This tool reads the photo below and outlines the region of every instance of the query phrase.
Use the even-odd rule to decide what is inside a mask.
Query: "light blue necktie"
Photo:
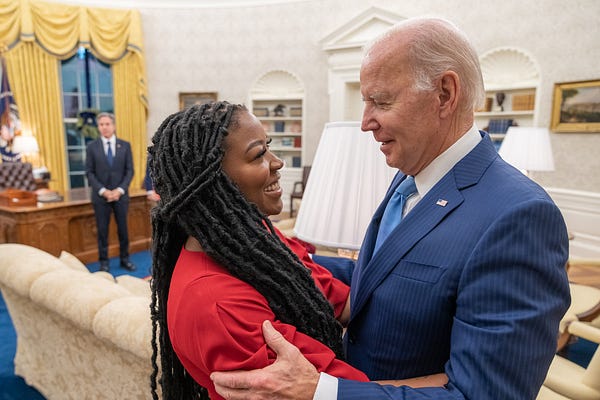
[[[375,253],[388,236],[400,222],[402,218],[403,209],[408,198],[417,191],[413,176],[407,176],[407,178],[398,186],[388,202],[381,221],[374,250]]]
[[[111,142],[107,142],[108,147],[107,152],[107,161],[110,167],[113,163],[113,154],[112,149],[110,143]]]

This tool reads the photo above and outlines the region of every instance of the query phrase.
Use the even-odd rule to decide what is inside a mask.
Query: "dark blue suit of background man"
[[[432,18],[416,18],[401,22],[376,40],[363,59],[360,74],[361,93],[365,104],[362,122],[362,131],[371,131],[389,165],[400,170],[368,228],[356,266],[350,260],[313,258],[351,283],[350,317],[344,339],[347,361],[377,382],[356,382],[321,374],[272,328],[264,326],[266,343],[279,355],[272,365],[256,371],[215,372],[211,376],[219,393],[229,400],[245,399],[364,399],[535,400],[556,350],[559,322],[571,301],[565,267],[568,255],[568,240],[565,224],[559,209],[542,188],[499,157],[487,133],[478,131],[474,123],[474,112],[484,100],[483,81],[476,52],[463,33],[448,21]],[[380,223],[394,190],[409,176],[414,177],[418,193],[408,198],[394,228],[376,251]],[[446,383],[433,387],[410,387],[393,381],[442,373],[448,378]]]
[[[109,271],[108,244],[108,237],[110,217],[114,212],[117,228],[120,251],[120,267],[132,271],[136,269],[129,259],[129,243],[127,223],[127,216],[129,204],[128,188],[133,177],[134,172],[131,147],[129,143],[116,137],[115,132],[115,119],[113,114],[107,113],[100,113],[97,118],[97,122],[101,137],[89,143],[86,150],[86,172],[91,191],[91,197],[96,219],[99,261],[101,271]]]

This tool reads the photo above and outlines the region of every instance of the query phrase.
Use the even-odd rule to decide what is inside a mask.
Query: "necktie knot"
[[[403,210],[407,200],[412,194],[417,193],[416,185],[413,176],[407,176],[405,180],[401,182],[388,202],[381,220],[374,251],[376,252],[388,236],[399,223],[401,221]]]
[[[396,188],[395,193],[396,193],[407,198],[411,195],[417,192],[415,181],[413,176],[407,176],[405,180],[401,182],[399,186]]]

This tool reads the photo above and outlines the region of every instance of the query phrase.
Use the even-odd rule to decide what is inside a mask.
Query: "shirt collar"
[[[104,146],[106,146],[107,143],[111,143],[111,147],[115,147],[114,146],[116,142],[116,135],[113,134],[109,139],[104,138],[106,137],[101,136],[101,140],[102,140]]]
[[[424,197],[431,188],[466,155],[474,148],[475,148],[482,138],[476,126],[474,124],[467,132],[450,147],[431,162],[428,166],[415,176],[415,181],[420,197]]]

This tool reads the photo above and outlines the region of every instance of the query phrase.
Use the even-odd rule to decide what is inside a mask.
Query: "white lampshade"
[[[319,143],[304,193],[294,229],[298,238],[313,244],[353,250],[359,249],[368,225],[375,210],[383,198],[388,187],[397,171],[386,164],[385,157],[379,149],[380,144],[375,141],[371,132],[361,132],[359,122],[333,122],[326,124]]]
[[[13,142],[12,150],[14,153],[27,154],[33,154],[39,152],[39,148],[38,143],[35,137],[31,136],[20,135],[14,137]]]
[[[499,155],[506,161],[518,169],[528,171],[550,171],[554,170],[554,163],[549,133],[546,128],[530,127],[509,127],[499,150]]]

